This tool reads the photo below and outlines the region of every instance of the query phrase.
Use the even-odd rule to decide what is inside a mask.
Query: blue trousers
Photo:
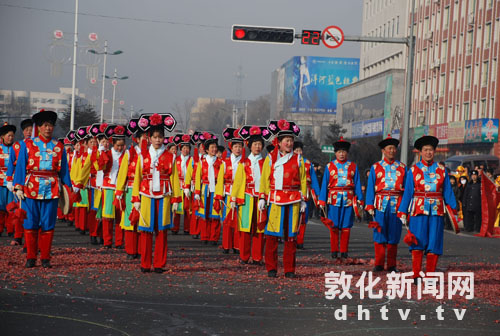
[[[54,229],[57,217],[58,199],[39,200],[26,198],[26,199],[22,201],[26,206],[27,215],[27,219],[25,220],[23,225],[25,230],[37,230],[41,228],[43,232],[44,231],[49,231]]]
[[[6,211],[6,207],[9,203],[13,201],[13,193],[9,191],[7,187],[0,186],[0,211]]]
[[[373,234],[373,238],[374,242],[381,244],[399,244],[402,230],[402,225],[401,220],[397,217],[396,213],[391,212],[390,206],[387,206],[384,212],[376,210],[375,211],[374,221],[378,222],[381,227],[381,232],[378,232],[377,229],[374,229]]]
[[[335,228],[343,229],[344,228],[352,228],[354,221],[354,211],[352,206],[347,207],[343,206],[338,206],[328,205],[328,218],[332,220]]]
[[[415,250],[421,250],[438,255],[442,255],[443,251],[443,241],[444,221],[443,216],[425,215],[419,215],[417,216],[411,216],[409,222],[409,229],[416,237],[418,241],[418,245],[413,245],[409,247],[410,251]]]

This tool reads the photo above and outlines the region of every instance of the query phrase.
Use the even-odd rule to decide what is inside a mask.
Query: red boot
[[[420,278],[420,274],[421,270],[423,255],[423,250],[412,250],[412,262],[413,278],[415,279]]]
[[[398,245],[396,244],[387,244],[387,271],[390,272],[398,272],[400,271],[396,268],[397,258],[397,253]]]
[[[374,266],[375,264],[375,266],[373,270],[375,272],[380,272],[384,270],[386,248],[385,244],[382,244],[374,242],[375,258]]]
[[[341,230],[340,245],[341,258],[347,258],[348,254],[347,255],[348,250],[350,234],[350,230],[349,228],[345,228]]]
[[[439,256],[435,254],[431,253],[429,253],[427,254],[426,263],[426,273],[435,272]]]

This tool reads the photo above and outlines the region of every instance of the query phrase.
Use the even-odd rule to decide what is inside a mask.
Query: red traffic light
[[[245,37],[246,33],[245,34],[245,30],[241,29],[237,29],[236,31],[235,29],[235,36],[237,39],[241,39]]]
[[[274,43],[281,44],[293,44],[295,36],[295,28],[271,27],[254,26],[236,25],[232,25],[232,41],[247,42]]]

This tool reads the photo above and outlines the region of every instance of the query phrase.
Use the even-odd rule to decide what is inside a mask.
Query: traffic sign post
[[[329,161],[333,160],[332,159],[332,154],[335,153],[334,148],[334,146],[323,145],[322,147],[321,145],[321,151],[324,153],[328,153],[329,155]]]
[[[330,26],[324,29],[322,33],[322,38],[323,44],[327,47],[332,49],[337,48],[341,46],[344,40],[344,34],[341,28],[337,26]]]

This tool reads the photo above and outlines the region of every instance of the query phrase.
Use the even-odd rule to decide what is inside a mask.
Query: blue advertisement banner
[[[371,137],[372,136],[382,135],[384,127],[384,118],[378,118],[376,119],[366,120],[353,123],[352,122],[351,138]]]
[[[285,68],[284,89],[284,110],[293,113],[329,113],[336,114],[337,110],[337,89],[351,84],[359,80],[359,58],[336,58],[304,56],[295,56],[282,66]]]
[[[480,118],[482,119],[470,120],[465,121],[465,143],[494,143],[498,142],[498,135],[499,119]]]

